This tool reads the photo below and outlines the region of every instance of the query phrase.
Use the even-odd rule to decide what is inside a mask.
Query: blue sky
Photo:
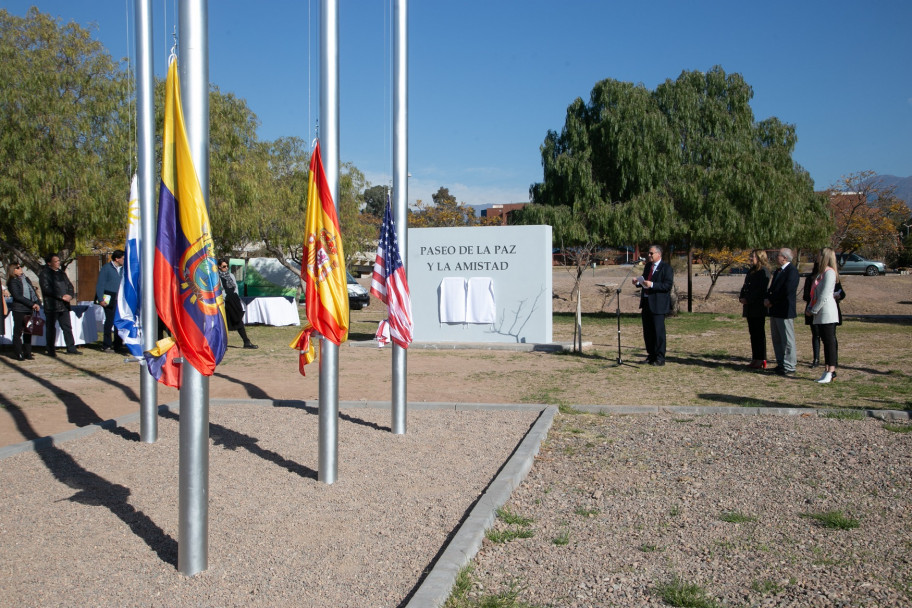
[[[426,0],[409,2],[409,201],[429,200],[441,185],[469,205],[527,201],[529,184],[542,180],[539,146],[549,129],[561,130],[568,105],[577,97],[587,100],[595,82],[607,78],[642,83],[650,89],[685,70],[705,70],[715,65],[741,73],[754,90],[752,105],[756,120],[774,116],[797,127],[796,161],[809,171],[818,190],[828,187],[845,174],[870,169],[882,174],[912,176],[912,2],[905,0],[755,2],[661,0],[637,2],[506,0],[467,0],[451,3]],[[210,80],[224,91],[245,98],[261,122],[259,134],[263,140],[292,135],[312,139],[318,110],[317,0],[209,0]],[[391,181],[391,0],[340,0],[340,159],[354,163],[374,185]],[[96,35],[116,58],[134,56],[132,0],[0,0],[0,7],[21,16],[33,5],[66,21],[97,24]],[[155,72],[164,75],[173,27],[175,0],[153,1]]]

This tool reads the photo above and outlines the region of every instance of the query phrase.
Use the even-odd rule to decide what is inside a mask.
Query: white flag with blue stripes
[[[132,177],[128,210],[128,222],[123,271],[123,279],[120,286],[115,314],[114,324],[127,349],[134,357],[142,358],[143,354],[140,324],[141,284],[140,251],[141,247],[140,206],[138,197],[137,176]]]

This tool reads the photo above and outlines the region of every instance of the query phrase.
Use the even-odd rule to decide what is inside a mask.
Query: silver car
[[[854,253],[849,254],[837,254],[837,262],[839,265],[839,274],[854,274],[870,276],[882,275],[885,274],[885,265],[881,262],[868,260]]]

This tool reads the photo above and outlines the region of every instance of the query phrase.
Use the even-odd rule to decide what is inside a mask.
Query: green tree
[[[259,121],[245,101],[231,93],[223,93],[214,84],[209,91],[209,205],[214,243],[218,251],[236,251],[263,240],[266,235],[278,230],[275,239],[285,235],[281,215],[287,216],[295,207],[294,203],[279,196],[277,180],[270,174],[271,153],[276,148],[258,140],[256,133]]]
[[[363,191],[362,198],[364,203],[364,207],[362,213],[373,215],[382,219],[387,202],[388,192],[391,200],[392,196],[392,189],[381,185],[368,187]]]
[[[377,216],[360,211],[362,194],[367,183],[364,174],[351,163],[344,163],[340,174],[339,185],[340,200],[339,209],[339,220],[346,260],[346,266],[350,267],[355,260],[366,261],[373,261],[380,224],[380,220]]]
[[[299,273],[302,253],[310,156],[309,147],[305,141],[296,137],[287,137],[263,144],[266,150],[268,169],[269,196],[263,201],[257,226],[248,240],[252,244],[262,242],[267,252],[295,273]]]
[[[454,196],[450,194],[448,188],[440,187],[436,193],[432,194],[433,205],[428,205],[418,200],[414,211],[409,209],[408,219],[409,227],[450,227],[486,225],[495,223],[485,218],[477,217],[474,208],[463,203],[459,203]]]
[[[23,19],[0,9],[0,189],[0,256],[18,259],[35,272],[42,254],[57,251],[66,265],[78,251],[90,250],[95,239],[124,232],[130,175],[132,107],[129,97],[130,77],[86,28],[72,22],[66,25],[33,7]]]
[[[708,72],[688,71],[650,91],[643,86],[608,79],[595,84],[588,105],[578,98],[569,107],[562,132],[549,132],[541,148],[544,181],[530,187],[531,202],[516,218],[523,223],[547,222],[553,226],[555,243],[588,247],[605,244],[656,242],[679,248],[764,247],[786,243],[796,246],[816,246],[826,241],[830,225],[824,197],[814,194],[812,179],[791,157],[797,139],[794,127],[773,118],[756,122],[749,104],[754,92],[739,74],[727,74],[718,66]]]
[[[260,121],[244,99],[221,91],[216,85],[209,85],[209,208],[213,240],[219,254],[236,254],[261,244],[269,253],[284,263],[280,253],[294,242],[299,250],[303,237],[303,216],[306,200],[308,156],[304,142],[298,138],[280,138],[273,142],[261,142],[255,133]],[[157,156],[156,171],[160,166],[164,100],[164,80],[156,83],[156,118]],[[302,221],[288,221],[299,216]]]

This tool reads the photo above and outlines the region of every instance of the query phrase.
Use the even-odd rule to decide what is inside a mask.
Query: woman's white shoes
[[[824,372],[823,374],[816,382],[821,384],[825,383],[829,383],[832,381],[833,377],[833,373],[831,372]]]

